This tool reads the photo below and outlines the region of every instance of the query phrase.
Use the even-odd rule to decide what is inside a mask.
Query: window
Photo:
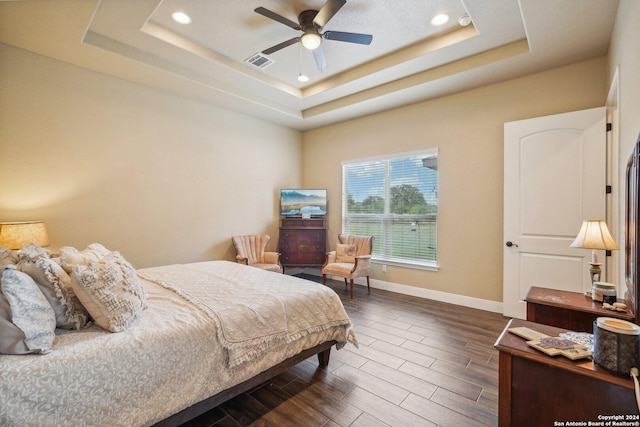
[[[437,253],[438,159],[437,149],[423,152],[399,155],[394,157],[361,161],[343,162],[343,222],[342,227],[343,233],[375,236],[373,259],[386,262],[426,267],[437,267]]]

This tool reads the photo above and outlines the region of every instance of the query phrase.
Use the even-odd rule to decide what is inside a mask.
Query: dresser
[[[513,327],[526,327],[553,337],[567,330],[556,327],[514,319],[508,324],[494,346],[499,352],[499,427],[539,426],[640,425],[640,416],[635,398],[633,380],[628,376],[615,375],[598,366],[590,359],[571,360],[560,355],[551,357],[527,345],[526,340],[507,331]],[[621,424],[606,424],[607,416],[615,418]]]
[[[292,267],[321,267],[324,263],[326,251],[327,230],[324,224],[324,218],[311,218],[307,219],[297,218],[283,218],[279,233],[279,251],[281,254],[280,260],[283,268]]]

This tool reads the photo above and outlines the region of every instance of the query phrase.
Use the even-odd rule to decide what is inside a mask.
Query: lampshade
[[[309,50],[314,50],[320,46],[322,40],[320,35],[316,31],[310,30],[304,33],[301,37],[301,42],[304,47]]]
[[[20,249],[29,243],[33,243],[39,246],[49,246],[49,240],[46,228],[45,223],[41,221],[34,221],[32,222],[6,222],[0,223],[0,245],[13,250]]]
[[[616,243],[613,239],[604,220],[585,220],[576,238],[569,247],[602,250],[617,250],[619,249]]]

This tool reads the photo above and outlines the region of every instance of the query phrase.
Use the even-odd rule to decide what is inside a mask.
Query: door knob
[[[512,241],[507,241],[506,244],[507,247],[518,247],[518,245],[517,244],[510,242]]]

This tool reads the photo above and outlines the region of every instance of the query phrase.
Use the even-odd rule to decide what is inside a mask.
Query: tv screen
[[[280,194],[280,212],[281,216],[325,216],[327,207],[327,193],[326,189],[281,189]]]

